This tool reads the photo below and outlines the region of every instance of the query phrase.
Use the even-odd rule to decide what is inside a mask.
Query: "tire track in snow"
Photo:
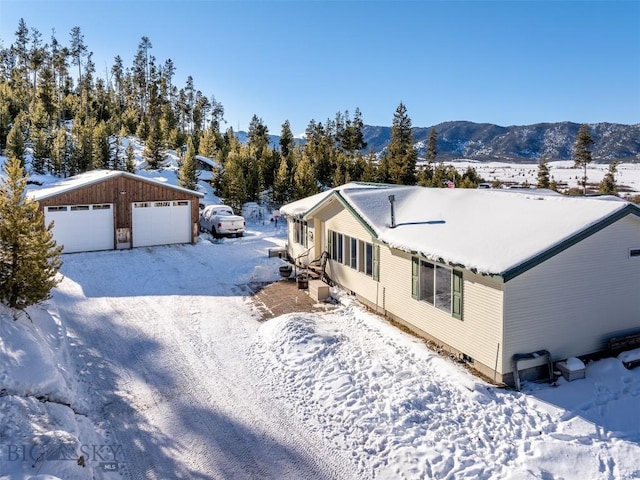
[[[109,296],[102,292],[99,277],[90,285],[85,277],[81,286],[92,295],[87,297],[74,282],[62,282],[56,296],[62,316],[76,337],[76,353],[91,359],[81,366],[86,383],[83,388],[93,421],[105,423],[115,442],[123,446],[124,461],[119,474],[129,478],[306,478],[310,479],[357,478],[347,461],[321,441],[314,438],[299,424],[283,416],[273,396],[265,395],[246,369],[243,345],[252,343],[258,324],[250,318],[250,309],[245,299],[233,292],[234,287],[216,284],[216,294],[238,297],[232,301],[225,299],[221,308],[211,295],[190,296],[174,295],[129,297],[124,295]],[[163,276],[153,269],[164,269],[167,263],[161,258],[143,270],[148,288],[150,278]],[[69,260],[67,266],[75,278],[74,262]],[[86,257],[82,267],[92,276],[86,265],[92,258]],[[190,260],[178,254],[177,263]]]

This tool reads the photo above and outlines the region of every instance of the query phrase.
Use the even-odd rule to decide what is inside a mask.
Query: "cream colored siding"
[[[381,267],[380,271],[381,283],[385,293],[386,307],[387,312],[401,319],[440,341],[470,356],[476,361],[494,369],[497,346],[502,340],[502,298],[501,283],[494,280],[476,275],[468,271],[463,271],[463,316],[461,321],[451,315],[423,301],[413,299],[411,293],[411,255],[397,250],[393,250],[383,246],[381,250]]]
[[[548,349],[555,360],[588,354],[605,349],[607,339],[617,334],[640,329],[640,257],[629,258],[629,249],[639,246],[640,217],[628,215],[505,284],[505,342],[508,346],[504,353],[505,368],[509,371],[512,354]]]
[[[463,321],[467,330],[467,334],[464,338],[466,349],[474,359],[492,368],[496,366],[496,355],[500,358],[503,347],[503,300],[502,283],[495,280],[466,271],[462,274],[464,279],[463,292]],[[503,373],[498,362],[498,373]]]
[[[296,227],[296,223],[291,219],[287,219],[287,248],[289,256],[299,265],[306,265],[313,260],[314,246],[314,241],[312,240],[316,236],[312,233],[311,235],[308,233],[313,231],[308,224],[307,238],[308,244],[306,247],[303,245],[295,242],[295,234],[294,230]],[[305,254],[308,250],[309,254]]]
[[[374,243],[371,235],[358,219],[345,209],[339,201],[333,200],[330,204],[316,215],[322,221],[322,249],[327,250],[328,246],[327,234],[329,230],[370,243]],[[348,290],[356,293],[373,303],[380,299],[381,292],[379,284],[372,277],[331,259],[327,266],[326,272],[331,279]]]

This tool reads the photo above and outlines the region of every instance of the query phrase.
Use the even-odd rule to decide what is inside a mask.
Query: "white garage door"
[[[47,226],[52,220],[54,223],[53,234],[57,244],[64,246],[63,253],[69,253],[102,250],[110,250],[114,248],[114,212],[112,203],[91,205],[51,206],[45,208],[45,222]]]
[[[191,206],[189,201],[161,201],[159,202],[136,202],[132,204],[132,211],[133,247],[186,243],[191,242]]]

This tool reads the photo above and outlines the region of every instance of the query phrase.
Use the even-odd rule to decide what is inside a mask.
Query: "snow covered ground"
[[[479,175],[488,182],[499,181],[506,185],[522,185],[526,182],[534,187],[537,183],[538,163],[527,164],[500,162],[481,162],[465,160],[451,162],[461,174],[470,166],[474,167]],[[584,173],[582,169],[575,169],[573,161],[549,161],[550,177],[557,182],[561,190],[578,186]],[[617,166],[617,172],[615,176],[621,196],[633,196],[640,193],[640,164],[622,163]],[[609,168],[608,164],[591,163],[587,169],[587,182],[591,189],[596,190]]]
[[[91,478],[189,478],[422,479],[426,478],[545,479],[640,479],[640,369],[627,371],[617,358],[588,364],[585,379],[551,385],[525,384],[522,393],[491,387],[455,363],[432,352],[420,340],[402,332],[360,307],[350,296],[333,289],[339,307],[325,313],[294,313],[260,323],[248,296],[247,283],[277,280],[282,259],[268,258],[267,249],[285,242],[283,225],[253,223],[244,238],[213,241],[206,235],[195,245],[187,245],[64,255],[63,282],[55,289],[53,301],[15,322],[5,310],[0,317],[0,379],[3,391],[0,401],[0,478]],[[85,467],[77,465],[79,455],[84,453]]]

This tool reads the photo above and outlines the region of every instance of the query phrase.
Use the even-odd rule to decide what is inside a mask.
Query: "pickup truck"
[[[231,236],[242,237],[245,229],[245,219],[241,216],[235,215],[231,207],[224,205],[208,205],[201,210],[199,220],[200,230],[210,232],[216,238],[220,238],[224,236]]]

